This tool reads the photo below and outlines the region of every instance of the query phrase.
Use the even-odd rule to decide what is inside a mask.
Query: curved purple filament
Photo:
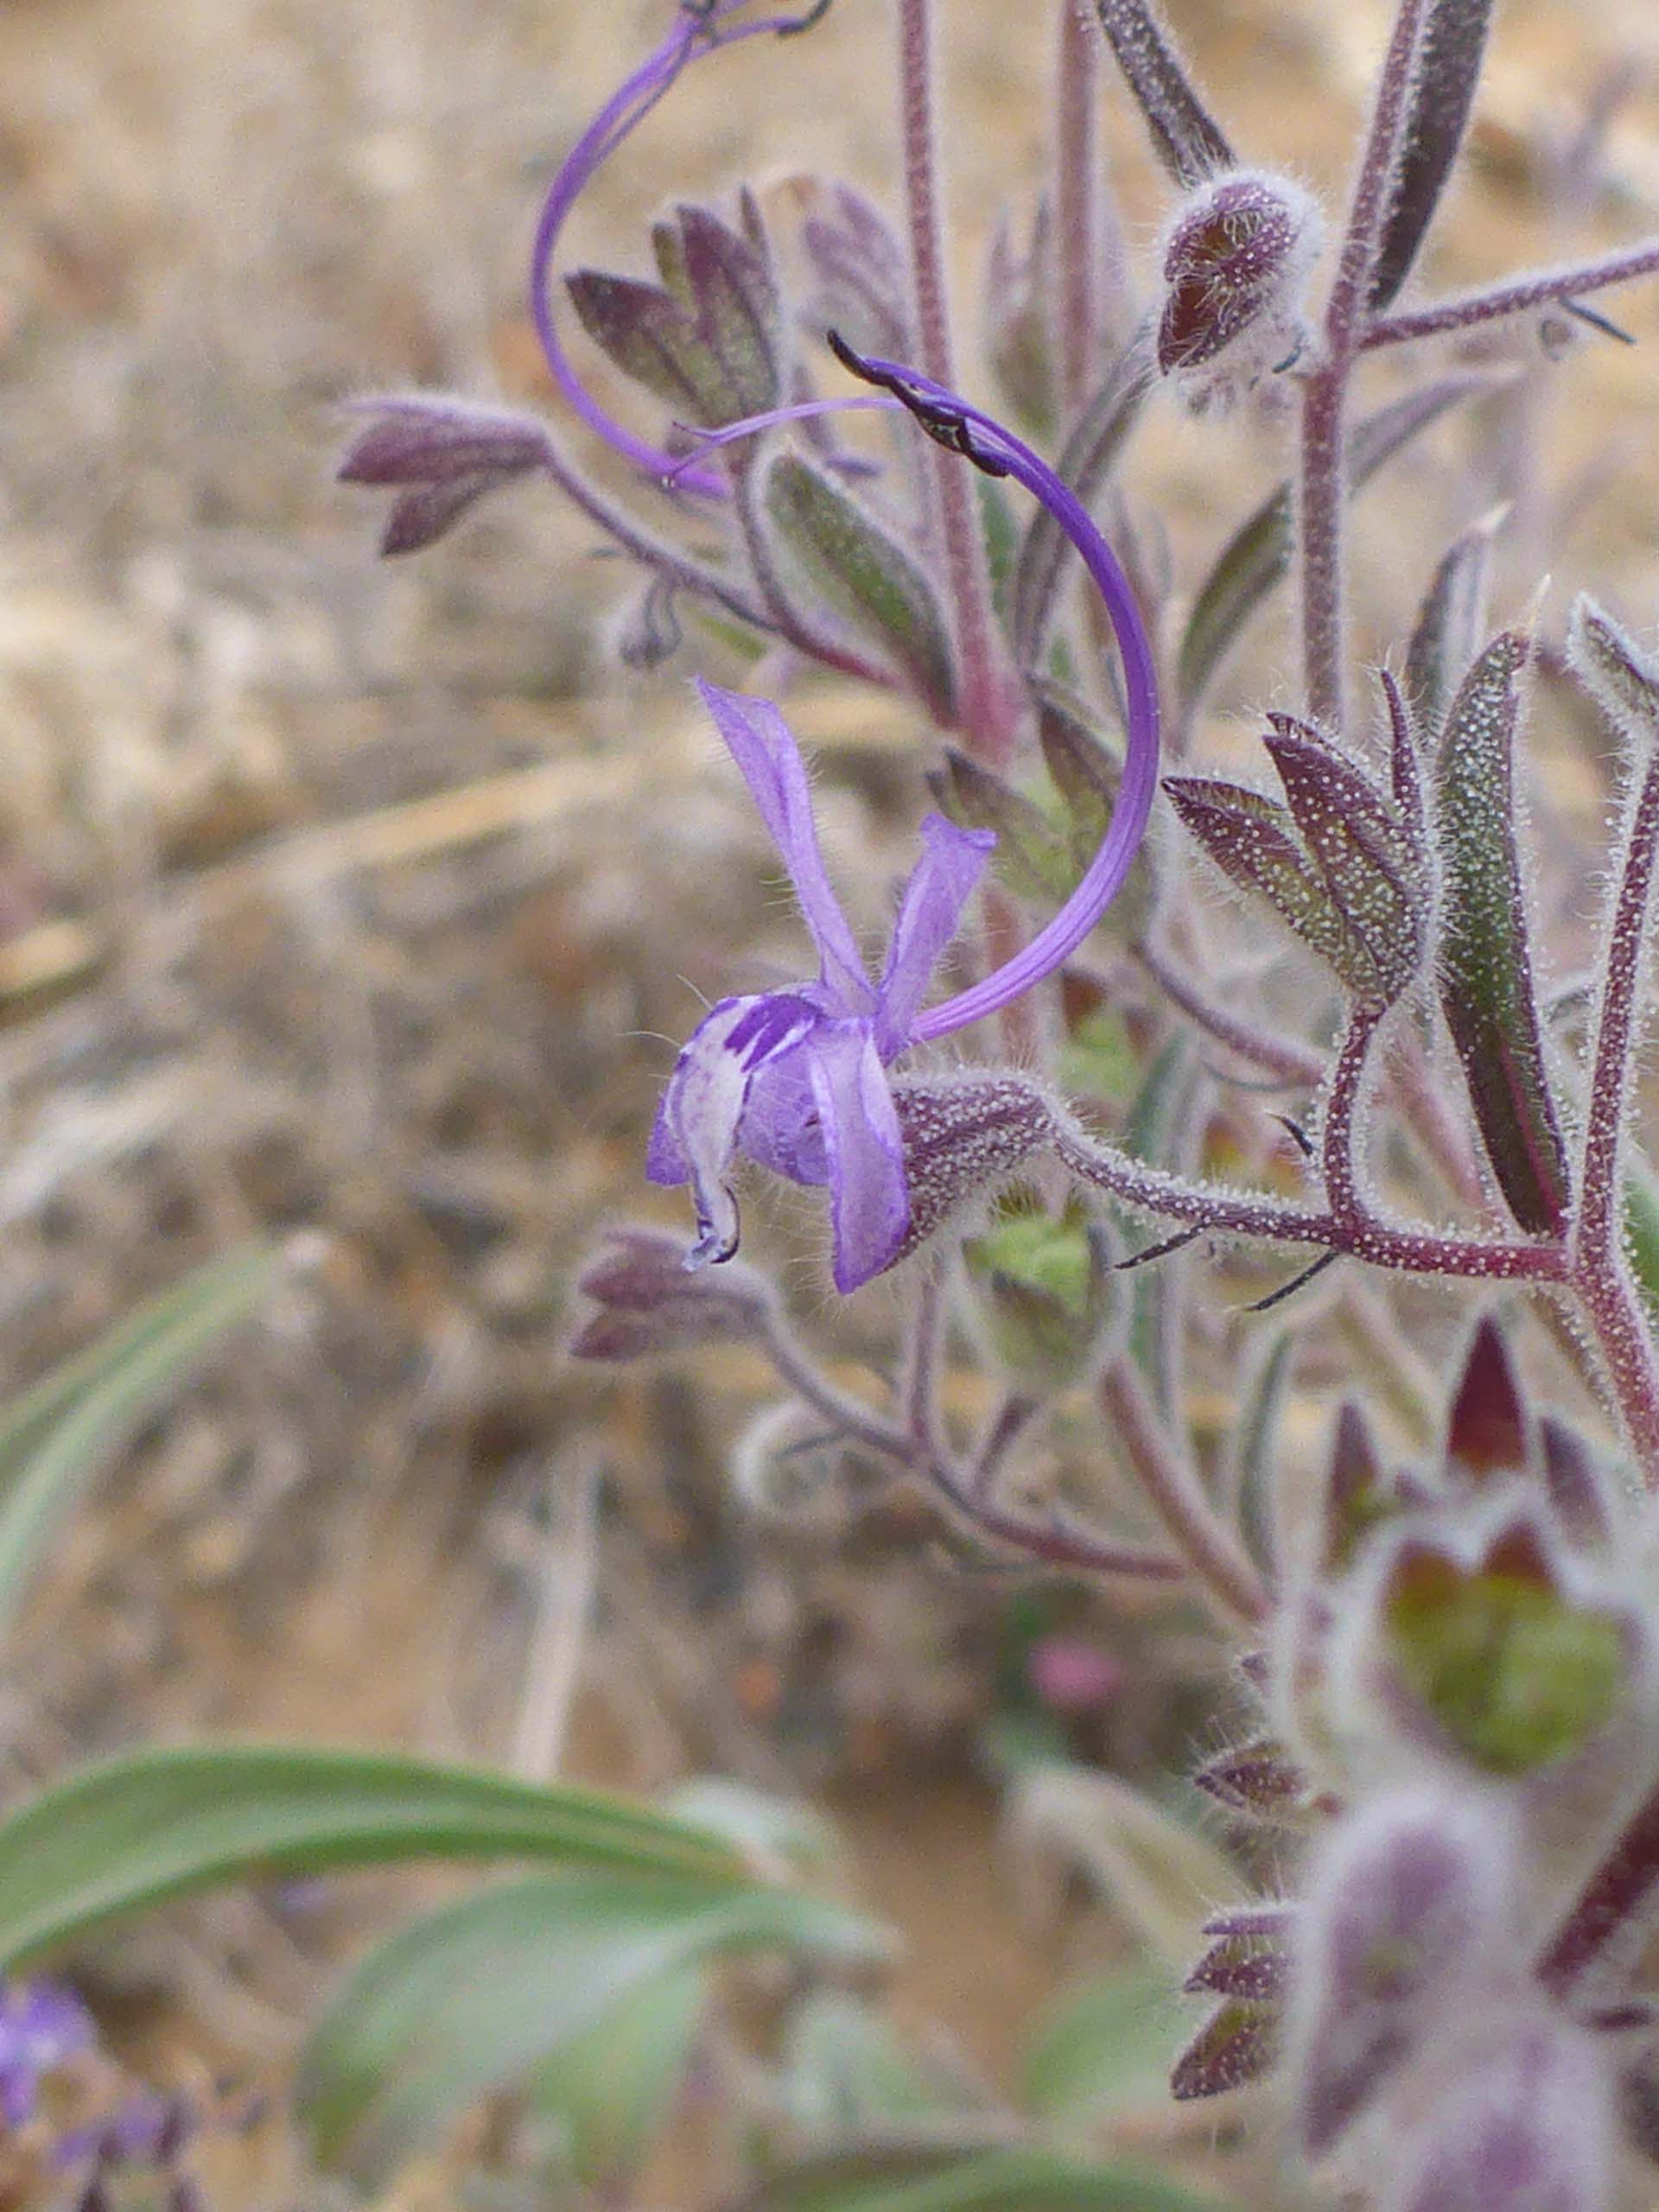
[[[713,470],[683,467],[679,456],[665,452],[620,424],[588,391],[570,359],[558,330],[553,309],[552,264],[563,231],[579,196],[601,167],[664,95],[690,61],[746,38],[792,30],[797,19],[772,17],[716,32],[719,20],[745,0],[722,0],[713,10],[698,13],[682,3],[673,27],[657,49],[628,77],[592,120],[559,167],[543,203],[531,250],[530,303],[533,321],[550,373],[572,410],[599,437],[650,475],[715,498],[727,496],[725,480]]]

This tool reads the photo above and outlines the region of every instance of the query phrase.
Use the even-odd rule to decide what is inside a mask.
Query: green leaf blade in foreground
[[[882,1956],[883,1936],[846,1908],[800,1893],[734,1879],[721,1883],[594,1870],[531,1878],[481,1891],[416,1920],[372,1951],[349,1977],[313,2033],[301,2064],[300,2103],[324,2163],[346,2166],[371,2185],[384,2182],[410,2152],[459,2116],[479,2096],[519,2082],[638,2004],[643,1992],[702,1962],[759,1948],[775,1948],[846,1964]]]
[[[242,1745],[153,1750],[102,1762],[41,1791],[0,1821],[0,1972],[77,1940],[105,1922],[227,1882],[425,1859],[527,1858],[731,1885],[745,1878],[745,1860],[729,1844],[692,1824],[596,1791],[529,1785],[492,1772],[397,1754]]]
[[[887,2151],[859,2150],[808,2160],[770,2176],[756,2191],[741,2200],[741,2212],[1223,2212],[1217,2202],[1144,2166],[1093,2161],[1040,2150],[1022,2148],[957,2151],[899,2146]]]
[[[60,1527],[113,1451],[168,1392],[179,1385],[232,1331],[254,1317],[276,1287],[283,1262],[276,1247],[255,1240],[197,1269],[123,1319],[88,1350],[68,1360],[0,1413],[0,1635],[3,1635]]]
[[[1522,1229],[1539,1235],[1561,1235],[1570,1211],[1569,1174],[1533,985],[1527,904],[1516,834],[1513,754],[1520,709],[1520,680],[1529,655],[1529,639],[1520,632],[1503,632],[1475,660],[1449,709],[1436,766],[1435,809],[1442,880],[1440,966],[1443,1008],[1460,1061],[1484,1147],[1511,1213]]]

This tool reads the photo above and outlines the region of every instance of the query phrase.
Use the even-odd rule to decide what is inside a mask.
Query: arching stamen
[[[674,456],[629,430],[613,418],[585,386],[563,343],[554,312],[553,263],[564,227],[581,194],[607,158],[642,122],[691,61],[753,36],[795,35],[808,29],[827,11],[828,0],[800,14],[769,16],[750,22],[721,26],[747,0],[680,0],[673,26],[653,53],[623,83],[582,132],[553,178],[538,219],[531,251],[530,302],[531,315],[550,373],[572,410],[597,435],[646,474],[709,496],[726,497],[725,480],[715,471],[683,469]]]

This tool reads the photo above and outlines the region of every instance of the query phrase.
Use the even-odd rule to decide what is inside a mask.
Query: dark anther
[[[832,0],[815,0],[815,3],[799,16],[782,22],[777,26],[779,36],[790,36],[798,35],[811,29],[826,16],[832,3]]]
[[[955,452],[990,477],[1006,477],[1010,471],[959,410],[930,393],[918,391],[904,372],[880,366],[861,356],[834,329],[828,330],[825,338],[835,356],[858,378],[893,395],[937,442]]]

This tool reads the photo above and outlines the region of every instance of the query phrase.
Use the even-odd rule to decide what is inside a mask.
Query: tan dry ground
[[[748,818],[689,715],[681,677],[625,685],[602,648],[617,576],[550,499],[522,495],[415,565],[377,567],[371,506],[330,487],[328,401],[358,389],[431,383],[547,399],[518,291],[537,180],[662,14],[636,0],[12,0],[0,13],[0,1192],[3,1371],[22,1379],[194,1260],[258,1223],[292,1235],[302,1262],[272,1325],[149,1437],[69,1540],[8,1669],[5,1746],[14,1782],[111,1743],[213,1728],[296,1732],[542,1760],[556,1714],[526,1659],[536,1619],[587,1560],[601,1596],[566,1764],[632,1786],[710,1765],[785,1786],[830,1775],[868,1893],[913,1936],[899,2004],[1000,2072],[1021,2018],[1096,1936],[1020,1921],[985,1798],[959,1771],[993,1661],[988,1600],[920,1552],[920,1519],[849,1566],[821,1540],[766,1541],[721,1504],[720,1451],[765,1380],[734,1357],[703,1388],[572,1376],[556,1354],[566,1279],[593,1223],[637,1198],[641,1129],[690,994],[779,912]],[[1611,70],[1659,59],[1649,5],[1512,4],[1434,276],[1448,283],[1659,222],[1659,102],[1649,87],[1621,109],[1590,204],[1558,219],[1540,179]],[[663,196],[816,163],[891,185],[882,7],[842,0],[811,44],[725,56],[680,90],[594,195],[579,252],[636,266],[638,226]],[[387,1916],[393,1885],[374,1882],[310,1918],[238,1898],[111,1945],[96,1964],[154,2067],[227,2067],[272,2079],[337,1948]],[[1506,605],[1530,592],[1535,502],[1593,476],[1597,501],[1553,550],[1558,585],[1598,582],[1646,617],[1658,577],[1652,294],[1608,301],[1645,343],[1579,350],[1521,514]],[[1382,12],[1297,0],[1181,0],[1175,13],[1247,149],[1334,187]],[[950,54],[952,187],[965,291],[995,207],[1039,174],[1047,29],[988,0],[940,0]],[[912,732],[877,702],[819,693],[799,720],[831,753],[830,836],[874,913],[915,800],[900,762]],[[1271,436],[1161,413],[1135,475],[1185,578],[1276,468]],[[1361,540],[1368,609],[1391,632],[1416,588],[1412,531],[1466,462],[1453,428],[1371,498]],[[1109,122],[1135,258],[1144,273],[1162,204],[1129,118],[1114,99]],[[805,1308],[823,1306],[815,1233],[800,1210],[782,1235]],[[597,1454],[613,1489],[591,1543],[570,1505]],[[1230,681],[1233,702],[1270,691],[1272,638]],[[849,1352],[880,1343],[880,1293],[846,1332]]]

